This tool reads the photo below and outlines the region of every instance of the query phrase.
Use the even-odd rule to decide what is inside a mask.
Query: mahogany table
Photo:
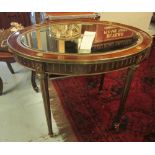
[[[78,21],[64,20],[62,21],[49,21],[45,23],[32,26],[20,31],[13,34],[9,37],[8,42],[9,50],[13,53],[16,60],[18,62],[22,65],[40,74],[41,87],[45,110],[48,127],[49,135],[53,135],[52,126],[50,104],[48,86],[48,74],[52,74],[54,76],[66,75],[71,76],[77,76],[90,75],[103,74],[109,72],[127,68],[128,70],[122,94],[120,101],[120,105],[118,110],[112,123],[112,128],[119,129],[120,124],[120,120],[123,114],[127,97],[134,72],[139,65],[144,59],[148,57],[152,41],[152,38],[145,32],[137,28],[131,26],[105,21],[84,21],[80,20]]]

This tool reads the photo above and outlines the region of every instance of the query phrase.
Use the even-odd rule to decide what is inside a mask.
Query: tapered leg
[[[122,94],[120,101],[120,103],[118,111],[115,117],[114,118],[112,125],[112,129],[116,129],[114,130],[119,131],[120,125],[120,120],[122,116],[125,109],[125,105],[127,98],[129,92],[132,79],[135,71],[137,67],[138,66],[133,66],[129,67],[127,75],[124,86]]]
[[[105,74],[101,74],[100,77],[100,85],[98,91],[100,94],[103,89],[103,86],[104,82]]]
[[[44,74],[46,73],[40,75],[41,88],[42,94],[42,96],[43,98],[45,111],[48,128],[49,134],[51,136],[53,135],[52,126],[51,112],[50,107],[50,100],[49,96],[48,83],[48,74]]]
[[[12,74],[16,74],[15,73],[10,63],[6,62],[9,69]]]
[[[34,71],[32,71],[31,78],[31,82],[33,89],[37,92],[39,92],[39,89],[36,83],[36,72]]]
[[[0,95],[2,95],[3,91],[3,82],[0,76]]]

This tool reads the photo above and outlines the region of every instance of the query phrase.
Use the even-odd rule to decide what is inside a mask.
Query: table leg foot
[[[52,133],[48,133],[49,136],[52,137],[54,136],[53,133],[52,131]]]
[[[124,117],[124,118],[119,121],[121,122],[118,122],[114,120],[112,124],[111,131],[116,132],[114,133],[119,133],[125,131],[127,127],[128,123],[128,117]]]

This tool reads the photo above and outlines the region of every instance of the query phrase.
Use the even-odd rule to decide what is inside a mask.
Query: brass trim
[[[53,63],[51,62],[55,63],[53,62],[64,64],[64,63],[68,63],[83,64],[90,64],[94,63],[92,64],[98,63],[103,61],[108,62],[108,61],[112,61],[120,59],[126,59],[128,57],[140,54],[140,53],[145,51],[146,53],[147,51],[150,47],[146,48],[144,50],[137,53],[127,55],[118,57],[110,58],[106,58],[98,60],[94,60],[93,62],[93,60],[89,61],[85,60],[81,61],[80,60],[78,61],[72,60],[68,60],[52,59],[46,59],[35,57],[29,55],[23,54],[17,50],[14,49],[13,51],[10,47],[10,49],[12,53],[17,52],[16,54],[21,56],[22,57],[32,60],[34,60],[40,62],[49,62]]]

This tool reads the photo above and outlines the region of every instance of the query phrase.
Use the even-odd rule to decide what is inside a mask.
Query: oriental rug
[[[123,115],[121,121],[127,121],[127,127],[123,130],[119,132],[114,132],[110,129],[112,121],[117,111],[119,103],[122,90],[123,84],[126,74],[126,70],[109,73],[105,74],[104,88],[101,94],[98,93],[99,82],[99,76],[78,77],[74,77],[63,79],[54,80],[51,82],[58,97],[59,102],[53,104],[58,107],[54,110],[53,114],[55,118],[58,123],[59,130],[63,133],[66,141],[72,141],[95,142],[132,142],[155,141],[155,48],[152,48],[151,53],[149,59],[144,61],[137,70],[133,79],[127,101],[125,110]]]

